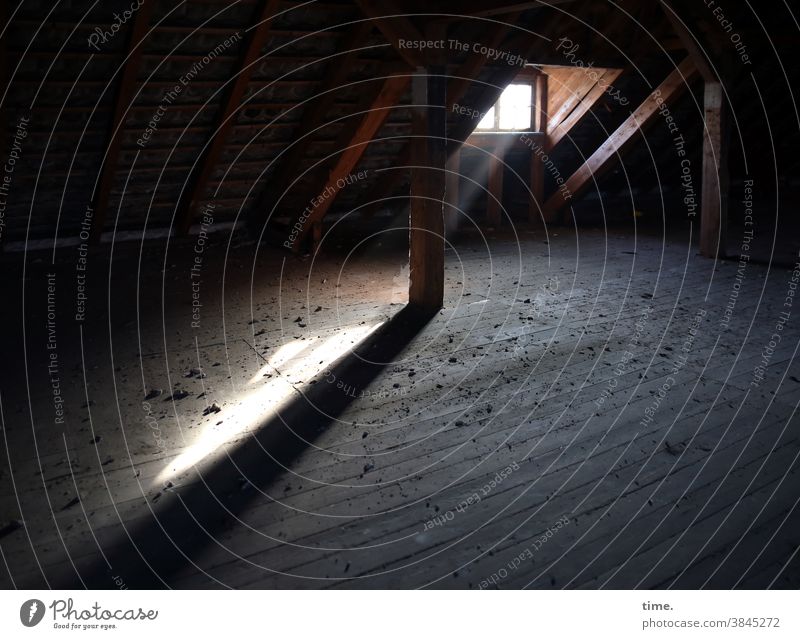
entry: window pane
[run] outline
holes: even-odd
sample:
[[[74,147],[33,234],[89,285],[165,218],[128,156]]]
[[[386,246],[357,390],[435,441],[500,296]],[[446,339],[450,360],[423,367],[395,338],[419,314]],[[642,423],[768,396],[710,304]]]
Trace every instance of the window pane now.
[[[512,84],[507,87],[500,96],[499,103],[499,125],[501,129],[529,129],[531,124],[532,87],[528,84]]]
[[[479,129],[490,129],[494,128],[495,107],[493,105],[485,114],[478,124],[476,128]]]

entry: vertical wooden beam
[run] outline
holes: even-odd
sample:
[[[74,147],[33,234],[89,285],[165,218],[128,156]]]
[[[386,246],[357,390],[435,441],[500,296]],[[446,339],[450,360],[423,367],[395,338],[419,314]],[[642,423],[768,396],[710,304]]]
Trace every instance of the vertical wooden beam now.
[[[705,52],[680,16],[674,10],[671,2],[661,0],[660,5],[678,37],[704,79],[704,122],[701,199],[700,251],[702,255],[713,258],[725,256],[726,250],[729,183],[727,161],[727,150],[728,144],[725,112],[724,91],[718,73],[713,67]]]
[[[447,171],[445,181],[446,206],[444,210],[446,231],[451,231],[456,228],[458,219],[460,214],[460,200],[459,196],[460,178],[460,160],[461,154],[459,149],[449,157],[446,159],[446,167]]]
[[[532,115],[532,123],[534,130],[540,133],[547,133],[548,123],[548,76],[544,73],[538,73],[534,85],[534,111]]]
[[[316,254],[320,247],[323,232],[323,228],[321,220],[318,220],[312,224],[311,229],[311,253]]]
[[[110,194],[118,163],[125,119],[130,108],[143,55],[143,40],[147,34],[155,0],[143,0],[135,16],[131,31],[121,77],[117,90],[106,151],[92,203],[93,214],[90,238],[91,243],[96,244],[100,242],[107,213]]]
[[[704,93],[704,113],[705,127],[703,143],[700,248],[701,254],[708,257],[724,257],[726,244],[728,191],[727,142],[722,84],[718,82],[706,82]]]
[[[487,202],[487,223],[492,227],[499,227],[501,223],[502,213],[503,183],[503,175],[504,169],[503,162],[504,146],[500,140],[495,145],[489,157],[488,185]]]
[[[410,272],[409,305],[430,311],[442,308],[444,296],[444,236],[443,199],[445,194],[446,132],[446,85],[444,65],[418,69],[412,81],[412,130],[411,149],[412,153],[409,252]]]
[[[208,140],[201,155],[194,167],[183,190],[176,212],[176,232],[180,235],[185,235],[189,231],[197,201],[202,197],[206,187],[225,146],[229,134],[236,120],[236,113],[251,78],[255,63],[261,52],[280,4],[280,0],[263,0],[254,17],[255,28],[251,31],[247,42],[239,59],[235,79],[223,96]]]
[[[547,134],[548,130],[548,79],[546,74],[541,73],[536,77],[534,102],[535,106],[534,121],[534,130],[541,135],[543,153],[549,153],[549,147]],[[544,204],[544,165],[540,155],[532,151],[530,157],[530,174],[532,198],[529,204],[529,222],[535,223],[539,218],[541,210]]]

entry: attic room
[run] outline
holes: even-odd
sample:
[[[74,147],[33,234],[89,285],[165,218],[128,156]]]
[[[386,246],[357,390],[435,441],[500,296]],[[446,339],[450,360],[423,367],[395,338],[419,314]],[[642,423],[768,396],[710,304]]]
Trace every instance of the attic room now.
[[[670,0],[463,0],[459,3],[351,0],[130,0],[101,2],[13,0],[1,8],[0,242],[3,296],[0,392],[0,583],[3,589],[426,589],[443,590],[708,589],[791,590],[800,586],[799,436],[800,240],[797,218],[798,71],[789,47],[798,40],[798,22],[788,3],[764,9],[741,2]]]

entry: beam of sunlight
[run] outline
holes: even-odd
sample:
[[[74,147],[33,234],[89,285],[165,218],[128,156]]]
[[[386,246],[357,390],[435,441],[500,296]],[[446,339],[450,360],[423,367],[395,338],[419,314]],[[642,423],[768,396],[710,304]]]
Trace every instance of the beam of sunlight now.
[[[470,224],[468,215],[476,212],[476,203],[480,200],[487,201],[491,196],[488,191],[489,175],[492,154],[503,160],[509,150],[518,141],[518,134],[509,132],[492,134],[492,148],[485,148],[485,142],[480,142],[477,137],[470,136],[467,140],[462,153],[468,153],[470,157],[469,165],[462,156],[461,166],[466,179],[459,179],[459,205],[461,212],[446,208],[454,212],[446,217],[446,234],[451,235],[459,229],[462,224]],[[514,175],[507,175],[506,179],[511,180]]]
[[[296,357],[303,351],[307,349],[315,340],[302,340],[296,339],[284,344],[272,355],[264,366],[250,379],[248,383],[252,384],[258,381],[264,376],[279,372],[281,367]]]
[[[254,389],[247,391],[224,419],[206,426],[199,436],[156,477],[155,483],[163,484],[168,478],[173,478],[210,457],[223,446],[252,431],[269,419],[292,398],[300,395],[301,391],[297,386],[310,381],[347,353],[351,351],[385,322],[381,321],[373,325],[366,324],[340,329],[326,339],[304,340],[294,340],[281,346],[250,381],[248,387],[259,385]],[[262,381],[266,372],[272,375],[267,381]]]

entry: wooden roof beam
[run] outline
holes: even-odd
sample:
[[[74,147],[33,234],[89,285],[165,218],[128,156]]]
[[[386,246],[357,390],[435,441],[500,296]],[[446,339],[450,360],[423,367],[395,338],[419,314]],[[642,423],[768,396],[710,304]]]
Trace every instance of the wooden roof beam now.
[[[418,54],[420,50],[416,44],[409,45],[405,43],[419,43],[427,40],[413,24],[410,19],[404,16],[405,12],[398,7],[393,0],[381,0],[381,9],[377,8],[374,3],[369,0],[355,0],[363,14],[374,22],[375,26],[380,30],[401,58],[414,68],[421,65],[421,58]]]
[[[579,102],[567,115],[561,112],[550,122],[549,141],[550,151],[563,139],[568,136],[570,132],[597,103],[612,84],[622,73],[622,69],[606,69],[595,83],[590,84],[589,90],[582,93],[581,97],[575,96]]]
[[[143,55],[143,40],[147,35],[155,0],[143,0],[136,14],[131,28],[127,51],[116,95],[106,152],[102,162],[99,178],[93,194],[92,207],[93,213],[90,240],[93,245],[99,243],[107,215],[110,194],[116,172],[121,147],[124,122],[130,108]]]
[[[359,114],[351,126],[346,126],[334,147],[342,150],[318,192],[318,196],[311,200],[308,208],[296,221],[283,245],[294,251],[298,250],[301,243],[313,225],[321,220],[330,208],[339,192],[338,181],[346,179],[352,173],[366,150],[369,143],[375,136],[391,112],[391,108],[397,104],[407,90],[411,77],[407,74],[391,74],[384,79],[377,94],[368,98],[358,110]]]
[[[225,146],[230,130],[236,122],[236,116],[243,96],[250,81],[256,60],[259,58],[280,4],[280,0],[262,0],[254,19],[255,25],[241,54],[235,79],[224,96],[209,138],[203,152],[189,178],[181,196],[176,212],[176,231],[180,236],[188,233],[193,218],[196,204],[202,197],[206,187]]]
[[[304,154],[311,134],[323,121],[335,99],[335,89],[343,84],[355,61],[361,52],[356,46],[369,34],[373,27],[370,21],[356,23],[343,37],[340,54],[332,58],[326,74],[322,81],[315,97],[306,106],[294,135],[294,144],[287,152],[275,177],[271,182],[280,188],[289,183],[291,176],[296,172]],[[265,188],[259,201],[258,208],[264,209],[270,196],[271,189]]]
[[[654,121],[659,112],[660,104],[674,101],[687,88],[689,81],[698,73],[691,57],[686,57],[648,97],[607,139],[565,182],[546,202],[544,208],[546,216],[550,216],[566,206],[571,199],[577,197],[611,167],[614,160],[619,158],[634,143],[637,134]]]

